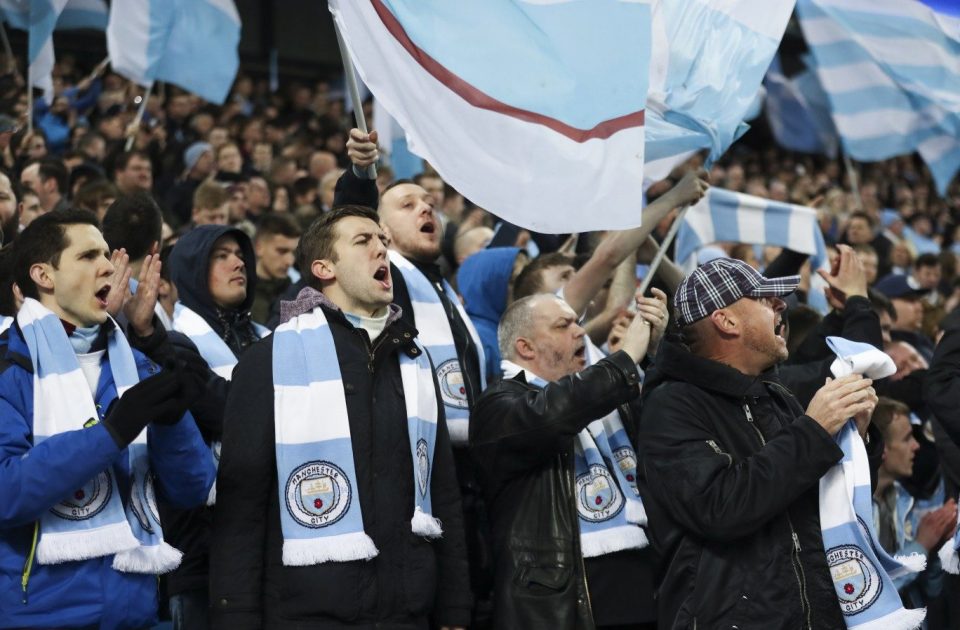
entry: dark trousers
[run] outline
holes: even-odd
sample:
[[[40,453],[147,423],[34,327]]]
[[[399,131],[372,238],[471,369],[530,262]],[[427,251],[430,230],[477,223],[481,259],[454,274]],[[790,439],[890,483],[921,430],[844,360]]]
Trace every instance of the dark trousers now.
[[[169,600],[170,612],[174,630],[205,630],[209,627],[208,618],[209,597],[206,590],[195,590],[172,595]]]

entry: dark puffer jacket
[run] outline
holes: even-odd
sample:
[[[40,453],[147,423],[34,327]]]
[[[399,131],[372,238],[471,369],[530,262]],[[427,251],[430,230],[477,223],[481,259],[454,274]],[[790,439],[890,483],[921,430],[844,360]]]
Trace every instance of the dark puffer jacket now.
[[[846,629],[827,564],[820,531],[818,498],[819,478],[842,458],[842,451],[828,433],[805,413],[791,393],[779,383],[773,370],[754,378],[729,367],[694,355],[678,342],[665,341],[658,352],[657,365],[646,381],[638,444],[646,475],[644,495],[654,541],[663,561],[659,592],[660,628],[705,628],[842,630]],[[871,439],[873,451],[879,440]]]

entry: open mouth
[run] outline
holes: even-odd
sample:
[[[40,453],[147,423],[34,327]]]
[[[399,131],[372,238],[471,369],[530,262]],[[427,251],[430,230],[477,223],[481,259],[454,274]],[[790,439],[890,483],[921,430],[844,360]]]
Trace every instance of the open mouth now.
[[[107,308],[107,300],[109,295],[110,289],[110,285],[108,284],[100,288],[95,294],[98,304],[102,308]]]
[[[576,350],[574,354],[576,358],[585,360],[586,356],[586,349],[585,345],[582,345]]]
[[[385,264],[377,269],[373,276],[374,279],[381,284],[382,288],[387,289],[391,288],[391,281],[389,269]]]
[[[437,229],[433,221],[426,223],[419,229],[423,233],[430,234],[434,234]]]
[[[783,340],[783,333],[785,329],[785,321],[781,319],[775,324],[774,329],[775,335]]]

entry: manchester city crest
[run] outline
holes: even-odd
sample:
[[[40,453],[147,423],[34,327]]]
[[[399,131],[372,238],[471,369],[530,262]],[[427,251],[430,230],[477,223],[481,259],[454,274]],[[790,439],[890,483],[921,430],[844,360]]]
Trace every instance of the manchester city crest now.
[[[422,438],[418,440],[416,447],[416,472],[418,485],[421,496],[425,496],[428,485],[429,477],[429,467],[430,465],[428,453],[428,445],[426,440]]]
[[[439,365],[436,371],[442,398],[445,405],[463,409],[468,409],[468,401],[463,376],[458,359],[451,359]]]
[[[80,521],[92,518],[102,511],[109,501],[112,494],[112,481],[110,475],[106,470],[97,475],[62,501],[52,507],[50,511],[57,516],[69,520]]]
[[[860,548],[854,545],[840,545],[827,551],[827,560],[843,614],[849,616],[857,614],[870,607],[878,598],[882,590],[882,582],[878,572],[871,561]]]
[[[156,500],[153,480],[151,475],[145,475],[139,485],[139,488],[135,488],[131,495],[131,508],[142,529],[150,533],[154,533],[153,522],[159,522],[159,515]]]
[[[631,447],[627,446],[618,448],[613,451],[613,456],[622,473],[635,495],[639,497],[639,491],[637,487],[637,461],[635,453]]]
[[[287,510],[297,523],[310,528],[321,528],[334,524],[344,516],[349,508],[352,498],[352,489],[349,479],[342,469],[328,461],[314,461],[303,465],[294,470],[288,478],[285,489]]]
[[[576,480],[577,504],[579,516],[588,522],[600,522],[605,521],[617,515],[623,507],[624,503],[623,496],[606,468],[597,464],[589,465],[589,471],[580,475]]]

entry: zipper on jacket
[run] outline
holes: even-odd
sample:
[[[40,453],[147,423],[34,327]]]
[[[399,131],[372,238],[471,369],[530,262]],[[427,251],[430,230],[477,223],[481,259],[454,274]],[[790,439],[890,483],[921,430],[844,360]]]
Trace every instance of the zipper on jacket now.
[[[28,602],[28,585],[35,556],[38,541],[39,525],[39,521],[36,521],[34,524],[31,548],[27,556],[23,571],[21,578],[22,594],[22,602],[25,606]]]
[[[791,564],[792,564],[800,593],[801,605],[806,621],[806,626],[808,630],[812,630],[811,619],[811,609],[808,598],[804,572],[800,558],[800,554],[801,548],[798,536],[795,531],[790,518],[789,512],[787,512],[787,520],[792,540]],[[767,445],[765,439],[762,433],[756,425],[748,403],[745,402],[743,406],[747,421],[757,434],[763,446]]]
[[[577,499],[575,490],[576,486],[575,470],[572,461],[569,467],[570,472],[569,477],[573,499],[573,510],[574,522],[577,529],[576,536],[577,544],[576,552],[578,556],[588,611],[590,618],[593,619],[592,604],[582,550],[580,546],[579,514],[576,503]],[[559,453],[561,468],[563,465],[564,453]]]

